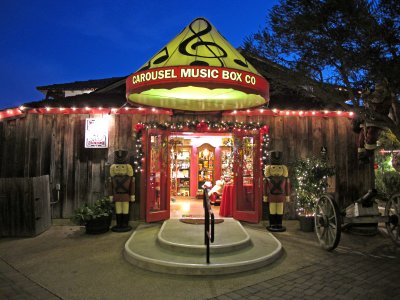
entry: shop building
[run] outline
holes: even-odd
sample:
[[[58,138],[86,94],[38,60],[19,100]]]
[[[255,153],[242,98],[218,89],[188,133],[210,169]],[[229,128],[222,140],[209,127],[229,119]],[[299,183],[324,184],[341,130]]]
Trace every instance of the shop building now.
[[[298,91],[299,87],[287,86],[283,89],[274,89],[274,75],[284,72],[272,63],[255,57],[243,56],[218,34],[206,19],[197,19],[132,75],[118,78],[42,86],[38,89],[46,94],[47,99],[0,111],[0,178],[48,176],[53,218],[68,218],[77,207],[86,202],[91,203],[106,194],[110,166],[113,162],[114,151],[124,149],[129,151],[129,161],[135,169],[136,201],[131,207],[131,219],[151,222],[171,218],[171,202],[177,197],[201,197],[201,186],[208,180],[214,185],[221,178],[232,184],[232,208],[228,214],[236,219],[251,222],[258,222],[263,216],[262,190],[263,164],[268,162],[266,151],[273,150],[283,151],[284,164],[299,158],[319,155],[322,148],[327,149],[327,160],[336,167],[336,175],[330,182],[330,191],[336,193],[338,201],[347,202],[365,193],[370,185],[370,170],[357,164],[357,134],[352,131],[352,113],[325,104]],[[293,203],[287,205],[288,216],[294,216]]]

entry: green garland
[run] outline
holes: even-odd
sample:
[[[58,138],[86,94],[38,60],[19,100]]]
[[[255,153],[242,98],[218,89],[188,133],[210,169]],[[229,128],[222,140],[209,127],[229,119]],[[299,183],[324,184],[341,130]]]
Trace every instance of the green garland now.
[[[135,142],[134,168],[134,172],[138,173],[142,172],[142,161],[144,157],[142,141],[142,135],[144,130],[149,129],[174,130],[177,131],[191,131],[204,133],[205,132],[219,132],[223,131],[234,132],[253,130],[258,131],[263,136],[262,145],[262,149],[266,151],[269,145],[270,140],[268,135],[269,129],[268,125],[258,122],[252,122],[246,123],[242,122],[216,121],[199,121],[186,121],[173,123],[169,122],[141,122],[135,125],[134,129],[136,133]],[[265,164],[265,160],[263,156],[263,161]]]

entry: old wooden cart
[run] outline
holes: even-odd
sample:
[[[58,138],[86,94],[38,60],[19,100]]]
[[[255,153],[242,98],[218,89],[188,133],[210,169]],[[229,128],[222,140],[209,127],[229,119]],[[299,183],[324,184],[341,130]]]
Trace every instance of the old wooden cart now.
[[[400,226],[399,222],[400,214],[400,193],[396,193],[387,199],[383,215],[379,211],[378,205],[374,199],[376,194],[370,192],[348,207],[344,210],[339,209],[333,195],[329,194],[322,195],[318,200],[316,205],[315,224],[315,231],[320,244],[323,248],[329,251],[333,250],[338,246],[340,239],[342,230],[355,225],[366,224],[371,224],[384,222],[389,236],[397,246],[400,246]]]

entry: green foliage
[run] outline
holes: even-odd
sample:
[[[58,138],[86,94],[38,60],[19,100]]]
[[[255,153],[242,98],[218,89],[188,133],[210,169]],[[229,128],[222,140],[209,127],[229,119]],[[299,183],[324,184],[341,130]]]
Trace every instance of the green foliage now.
[[[383,131],[380,136],[378,142],[380,150],[375,151],[375,162],[377,166],[375,170],[375,182],[376,188],[380,194],[386,198],[389,198],[393,194],[400,191],[400,173],[395,169],[393,164],[397,159],[394,153],[392,153],[392,150],[400,149],[400,143],[394,134],[390,131]]]
[[[383,175],[383,182],[386,190],[384,191],[389,195],[391,195],[400,191],[400,173],[395,171],[390,171],[392,172],[388,172]]]
[[[386,150],[391,150],[400,149],[400,142],[394,134],[389,130],[384,130],[380,135],[378,142],[380,146],[380,148],[382,148]]]
[[[290,165],[290,177],[293,189],[295,189],[297,197],[296,206],[297,204],[297,211],[299,215],[312,215],[314,212],[317,199],[324,193],[325,193],[328,186],[327,179],[335,174],[335,167],[329,166],[325,159],[315,157],[304,159],[300,159],[291,164]]]
[[[387,154],[377,154],[375,157],[375,161],[377,165],[377,169],[375,171],[375,182],[376,188],[380,194],[387,198],[388,198],[393,194],[400,191],[400,173],[395,170],[392,165],[392,154],[391,153]]]
[[[107,216],[111,216],[113,213],[113,206],[111,202],[107,197],[103,197],[103,198],[96,201],[93,205],[89,205],[86,203],[80,207],[75,210],[74,215],[70,218],[73,222],[79,225],[85,225],[89,221],[100,217]]]
[[[290,77],[282,80],[291,80],[295,78],[296,82],[291,81],[291,86],[306,87],[310,95],[328,103],[338,103],[345,106],[344,101],[351,100],[358,114],[364,113],[360,104],[363,99],[364,104],[368,104],[361,94],[355,91],[364,91],[369,90],[383,79],[387,80],[387,90],[391,95],[392,106],[399,106],[400,84],[400,5],[398,0],[349,0],[345,1],[329,0],[281,0],[268,14],[266,27],[246,40],[243,46],[244,52],[249,54],[263,57],[291,70]],[[393,109],[390,118],[382,119],[385,126],[391,129],[394,134],[400,139],[400,132],[399,127],[400,109]],[[337,85],[344,87],[338,93]],[[279,78],[274,78],[274,85]]]

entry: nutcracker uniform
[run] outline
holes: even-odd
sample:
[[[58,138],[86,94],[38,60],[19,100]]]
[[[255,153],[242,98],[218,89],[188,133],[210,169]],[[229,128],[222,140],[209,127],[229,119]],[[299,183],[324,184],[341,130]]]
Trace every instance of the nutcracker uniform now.
[[[264,194],[263,201],[269,203],[269,226],[267,226],[267,230],[274,232],[281,232],[286,230],[282,223],[285,201],[290,201],[290,182],[288,176],[288,167],[282,164],[282,152],[275,152],[271,152],[271,165],[267,165],[264,170]]]
[[[110,171],[109,194],[110,200],[115,202],[116,226],[112,227],[112,230],[116,232],[124,232],[129,231],[132,229],[129,225],[129,203],[135,201],[135,183],[133,175],[133,169],[131,165],[126,163],[127,159],[127,151],[121,150],[115,151],[115,163],[111,166]]]

